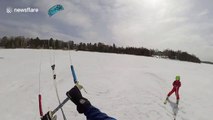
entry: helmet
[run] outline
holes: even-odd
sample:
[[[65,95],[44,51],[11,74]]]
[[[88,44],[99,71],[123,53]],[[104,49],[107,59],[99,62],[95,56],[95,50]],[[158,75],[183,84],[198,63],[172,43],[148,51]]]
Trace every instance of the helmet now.
[[[180,80],[180,76],[176,76],[176,80]]]

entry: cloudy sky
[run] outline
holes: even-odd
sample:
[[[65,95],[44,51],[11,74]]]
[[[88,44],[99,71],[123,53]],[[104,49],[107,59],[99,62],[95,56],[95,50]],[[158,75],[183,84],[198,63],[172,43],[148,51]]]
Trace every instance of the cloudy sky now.
[[[131,46],[140,47],[142,46],[151,49],[156,49],[163,50],[169,48],[169,49],[186,51],[197,56],[202,60],[213,61],[213,0],[0,0],[0,37],[7,36],[15,36],[20,35],[28,37],[51,38],[66,40],[73,40],[77,42],[103,42],[107,44],[110,44],[114,43],[119,46]],[[39,8],[39,13],[6,13],[7,7],[14,8]],[[47,12],[49,8],[57,4],[62,4],[66,10],[64,10],[51,17],[48,16]]]

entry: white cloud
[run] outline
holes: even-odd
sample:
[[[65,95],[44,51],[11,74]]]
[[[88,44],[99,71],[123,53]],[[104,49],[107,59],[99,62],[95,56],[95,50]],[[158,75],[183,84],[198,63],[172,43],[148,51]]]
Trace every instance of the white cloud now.
[[[213,55],[206,54],[206,46],[209,46],[208,42],[206,42],[210,40],[205,40],[206,36],[210,36],[210,34],[204,33],[213,30],[212,24],[202,18],[198,18],[194,17],[196,15],[203,16],[208,14],[208,11],[206,9],[198,14],[197,15],[197,11],[192,11],[198,6],[191,1],[176,1],[162,0],[158,1],[152,0],[153,1],[137,0],[122,0],[122,4],[123,6],[117,9],[115,19],[112,25],[111,29],[114,36],[112,37],[116,40],[119,40],[119,43],[126,46],[142,46],[150,48],[157,48],[162,50],[168,48],[176,50],[180,50],[187,51],[194,54],[199,53],[199,57],[204,58],[205,55],[209,56],[209,58],[213,58]],[[209,38],[213,39],[213,37]]]
[[[201,17],[208,14],[210,12],[206,9],[204,10],[197,14],[199,15],[196,16]]]

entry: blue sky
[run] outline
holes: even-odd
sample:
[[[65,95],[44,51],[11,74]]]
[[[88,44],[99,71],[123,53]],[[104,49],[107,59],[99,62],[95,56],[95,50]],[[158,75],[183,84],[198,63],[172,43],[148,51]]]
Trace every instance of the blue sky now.
[[[163,50],[169,48],[169,49],[186,51],[196,55],[202,60],[213,61],[213,6],[213,0],[0,0],[0,37],[6,36],[13,36],[22,35],[27,37],[52,38],[64,40],[73,40],[76,42],[103,42],[107,44],[111,44],[114,43],[119,46],[131,46],[140,47],[142,46],[147,48]],[[9,14],[5,12],[7,7],[16,8],[25,8],[30,7],[39,9],[39,13],[13,13]],[[49,8],[57,4],[61,4],[64,6],[65,10],[51,17],[48,16],[47,12]]]

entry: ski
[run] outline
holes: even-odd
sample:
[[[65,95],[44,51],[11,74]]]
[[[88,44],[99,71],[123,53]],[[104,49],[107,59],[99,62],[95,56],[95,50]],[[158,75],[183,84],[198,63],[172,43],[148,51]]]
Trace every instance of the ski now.
[[[164,104],[167,104],[168,100],[169,100],[168,97],[167,97],[164,102]]]
[[[173,120],[176,120],[176,118],[178,111],[179,107],[178,109],[178,102],[176,103],[171,102],[167,97],[164,102],[164,104],[168,104],[166,103],[169,102],[171,106],[173,111],[172,116],[173,116]]]
[[[164,104],[167,104],[167,100],[168,102],[167,98],[164,102]]]
[[[174,115],[173,113],[174,117],[174,120],[176,120],[177,113],[179,108],[178,109],[178,105],[177,103],[174,107]]]
[[[174,120],[176,120],[176,114],[175,112],[173,118],[174,116]]]

